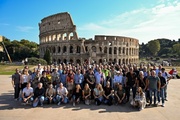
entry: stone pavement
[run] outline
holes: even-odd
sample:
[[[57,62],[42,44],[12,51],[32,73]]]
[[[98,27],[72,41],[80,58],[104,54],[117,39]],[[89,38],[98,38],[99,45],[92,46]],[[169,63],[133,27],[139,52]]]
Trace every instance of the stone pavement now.
[[[44,107],[41,107],[33,108],[30,106],[24,106],[22,105],[18,102],[13,100],[13,89],[11,83],[11,77],[6,75],[1,75],[0,78],[0,120],[54,120],[70,120],[68,119],[75,120],[83,120],[87,119],[98,120],[132,120],[145,120],[143,119],[150,120],[179,120],[180,118],[180,89],[179,91],[180,85],[180,80],[176,79],[172,79],[169,84],[168,87],[168,101],[164,104],[166,105],[164,108],[160,106],[156,107],[148,107],[141,111],[139,111],[128,104],[127,104],[123,106],[116,106],[114,105],[110,106],[102,105],[98,106],[92,105],[88,106],[81,104],[74,107],[70,104],[57,106],[58,105],[44,105]]]

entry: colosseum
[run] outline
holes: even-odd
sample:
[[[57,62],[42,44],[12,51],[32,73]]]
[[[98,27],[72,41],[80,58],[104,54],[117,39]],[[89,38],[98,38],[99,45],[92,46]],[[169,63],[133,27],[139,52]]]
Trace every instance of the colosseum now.
[[[39,28],[40,32],[39,36],[40,46],[40,56],[42,59],[46,51],[46,49],[49,49],[52,57],[53,62],[60,63],[77,63],[81,64],[85,62],[92,63],[114,63],[121,64],[138,63],[139,59],[139,41],[136,39],[128,37],[118,36],[96,35],[95,34],[94,40],[92,39],[79,38],[77,33],[76,30],[76,25],[74,25],[73,21],[69,13],[67,12],[63,12],[65,13],[60,13],[48,16],[48,17],[43,18],[39,24]]]

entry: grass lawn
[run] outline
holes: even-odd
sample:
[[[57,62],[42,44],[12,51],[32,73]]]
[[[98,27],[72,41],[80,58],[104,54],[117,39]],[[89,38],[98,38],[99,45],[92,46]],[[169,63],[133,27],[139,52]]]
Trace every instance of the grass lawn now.
[[[0,75],[11,75],[15,73],[15,69],[18,68],[20,70],[22,70],[24,67],[24,65],[18,65],[20,66],[16,65],[18,66],[14,65],[0,65]],[[30,70],[33,70],[33,67],[35,66],[29,65]]]

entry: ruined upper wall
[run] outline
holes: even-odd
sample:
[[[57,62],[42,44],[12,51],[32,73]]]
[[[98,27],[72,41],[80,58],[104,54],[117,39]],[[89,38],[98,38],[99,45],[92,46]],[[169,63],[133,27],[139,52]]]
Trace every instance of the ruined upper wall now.
[[[44,34],[59,33],[63,34],[65,33],[69,34],[67,33],[75,33],[76,31],[76,27],[73,23],[72,19],[69,13],[67,12],[63,12],[65,13],[60,13],[56,14],[46,17],[41,20],[41,23],[39,23],[40,36]],[[77,33],[75,37],[78,38],[77,35]]]

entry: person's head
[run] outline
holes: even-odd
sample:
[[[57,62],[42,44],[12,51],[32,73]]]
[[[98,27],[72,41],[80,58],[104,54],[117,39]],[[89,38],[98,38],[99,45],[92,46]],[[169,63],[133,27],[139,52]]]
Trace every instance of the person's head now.
[[[118,76],[120,75],[120,71],[118,71],[116,72]]]
[[[89,71],[90,74],[93,74],[93,69],[90,68]]]
[[[161,70],[163,74],[165,72],[165,68],[163,68]]]
[[[29,81],[26,86],[28,87],[26,88],[30,88],[31,87],[31,83]]]
[[[59,85],[61,89],[63,87],[63,83],[61,83]]]
[[[139,93],[143,93],[143,91],[141,87],[138,87],[137,92]]]
[[[119,90],[122,90],[123,87],[122,84],[119,84],[118,86]]]
[[[130,67],[129,71],[131,72],[129,73],[133,73],[133,69],[134,71],[133,67]]]
[[[143,77],[144,75],[143,71],[140,71],[139,73],[139,77]]]
[[[38,84],[38,88],[40,89],[44,86],[43,85],[40,81]]]
[[[152,76],[156,76],[156,72],[153,70],[152,69],[151,74]]]
[[[81,87],[78,83],[76,86],[76,89],[81,89]]]
[[[87,82],[84,87],[85,89],[89,89],[89,84]]]
[[[49,88],[53,88],[53,84],[51,84],[50,83]]]
[[[19,73],[19,69],[17,68],[15,69],[16,73]]]
[[[41,64],[38,64],[38,68],[41,68]]]
[[[162,65],[159,65],[159,70],[163,69],[162,68]]]
[[[159,78],[160,77],[162,76],[162,72],[160,70],[158,73]]]
[[[43,71],[42,74],[43,77],[46,77],[46,71]]]
[[[110,87],[110,83],[111,82],[107,81],[106,86],[109,87]]]
[[[28,69],[24,69],[24,74],[28,74]]]
[[[81,70],[79,68],[77,71],[77,74],[81,74]]]

